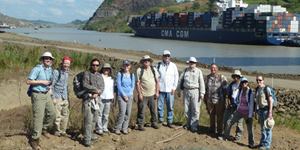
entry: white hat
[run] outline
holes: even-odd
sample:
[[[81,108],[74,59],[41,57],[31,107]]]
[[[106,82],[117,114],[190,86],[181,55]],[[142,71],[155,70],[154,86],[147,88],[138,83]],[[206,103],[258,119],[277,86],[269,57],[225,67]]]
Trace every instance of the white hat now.
[[[168,50],[164,50],[163,55],[171,55],[170,51]]]
[[[195,57],[190,57],[188,61],[187,62],[187,63],[192,62],[198,62]]]
[[[275,123],[275,122],[273,118],[272,119],[268,118],[264,121],[264,125],[266,129],[272,129],[274,127]]]
[[[153,61],[150,57],[149,55],[144,55],[142,59],[141,58],[140,63],[142,63],[143,65],[144,61],[145,60],[150,59],[151,64]]]
[[[39,61],[42,61],[43,57],[49,57],[53,59],[54,61],[55,59],[50,52],[45,52],[39,59]]]
[[[240,78],[244,77],[242,76],[240,70],[234,70],[234,71],[231,77],[233,77],[233,75],[236,75],[240,77]]]

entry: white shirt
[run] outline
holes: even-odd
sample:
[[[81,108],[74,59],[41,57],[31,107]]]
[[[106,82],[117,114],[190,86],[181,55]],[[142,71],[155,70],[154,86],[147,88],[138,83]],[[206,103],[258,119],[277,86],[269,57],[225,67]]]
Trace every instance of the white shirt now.
[[[104,80],[104,84],[105,86],[104,90],[101,95],[101,97],[100,95],[101,99],[114,99],[114,81],[111,77],[107,77],[103,74],[101,74]]]
[[[159,91],[164,92],[171,92],[172,88],[174,90],[176,90],[178,82],[178,71],[177,67],[174,63],[170,62],[168,63],[170,64],[166,64],[163,62],[161,62],[160,67],[158,71],[160,75],[158,79],[159,79],[159,83],[160,87],[159,86]],[[156,64],[156,68],[158,69],[158,64]]]

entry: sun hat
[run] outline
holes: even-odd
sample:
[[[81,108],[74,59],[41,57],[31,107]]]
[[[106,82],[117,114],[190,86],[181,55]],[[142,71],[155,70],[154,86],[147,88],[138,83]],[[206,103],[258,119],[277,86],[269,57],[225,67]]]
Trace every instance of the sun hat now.
[[[275,123],[275,122],[273,118],[272,119],[268,118],[264,121],[264,125],[266,129],[272,129],[274,127]]]
[[[150,57],[149,55],[144,55],[142,59],[141,58],[140,63],[143,63],[144,61],[145,60],[150,59],[151,64],[153,61]]]
[[[198,62],[195,57],[190,57],[188,61],[187,62],[187,63],[192,62]]]
[[[164,50],[163,55],[171,55],[170,51],[168,50]]]
[[[107,68],[111,69],[111,65],[107,63],[104,63],[103,67],[101,68]]]
[[[241,82],[248,82],[248,79],[246,77],[242,77],[244,78],[241,78]]]
[[[131,65],[130,61],[126,60],[124,60],[123,63],[123,65]]]
[[[231,75],[232,79],[234,75],[236,75],[240,77],[240,78],[244,77],[242,76],[240,70],[234,70],[233,74]]]
[[[39,61],[42,61],[43,57],[49,57],[53,59],[54,61],[55,59],[50,52],[45,52],[41,57],[40,55]]]
[[[73,62],[73,60],[72,60],[68,57],[64,57],[63,59],[63,63],[65,60],[70,60],[68,61]]]

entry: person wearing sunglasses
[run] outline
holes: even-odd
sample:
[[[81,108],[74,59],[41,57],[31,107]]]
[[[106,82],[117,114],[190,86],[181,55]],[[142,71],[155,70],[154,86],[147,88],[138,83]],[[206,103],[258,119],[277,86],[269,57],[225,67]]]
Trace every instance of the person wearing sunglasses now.
[[[40,62],[41,60],[41,64],[36,65],[36,67],[32,69],[32,70],[28,78],[26,83],[30,85],[31,85],[31,89],[32,93],[31,95],[31,99],[33,114],[33,129],[32,134],[30,138],[30,143],[33,149],[40,149],[39,143],[39,139],[41,135],[42,135],[49,139],[50,135],[47,131],[47,130],[51,124],[52,125],[55,119],[56,114],[56,110],[53,102],[51,98],[51,93],[52,93],[51,89],[52,71],[51,64],[52,66],[52,61],[55,60],[55,59],[50,52],[45,52],[39,59]]]
[[[262,136],[260,142],[259,149],[263,149],[262,150],[266,149],[270,149],[270,147],[272,139],[272,131],[271,127],[269,130],[264,124],[265,120],[269,119],[268,118],[272,120],[273,117],[272,112],[273,105],[273,101],[270,88],[265,86],[264,81],[264,76],[262,75],[258,75],[256,78],[257,85],[258,85],[255,96],[256,96],[257,110],[258,108],[257,113],[259,118],[259,122],[261,126],[261,132]],[[255,117],[256,118],[257,118],[256,114]]]
[[[239,89],[233,94],[236,94],[237,104],[238,104],[236,112],[233,115],[233,117],[230,123],[226,126],[223,137],[218,137],[219,140],[225,140],[229,138],[231,127],[242,118],[244,118],[245,121],[247,126],[248,134],[248,143],[249,143],[248,147],[250,148],[254,148],[254,143],[253,126],[253,122],[254,102],[254,93],[249,86],[248,79],[244,77],[240,79],[242,80],[241,81]]]
[[[83,81],[83,88],[87,90],[83,98],[83,104],[82,104],[84,119],[84,129],[83,127],[84,142],[83,144],[87,147],[91,146],[91,141],[98,140],[98,136],[93,136],[93,130],[94,130],[97,119],[99,108],[99,104],[98,104],[101,99],[100,98],[101,93],[103,93],[105,85],[104,80],[102,76],[98,71],[100,66],[100,61],[96,58],[91,61],[91,68],[88,70],[84,72]]]
[[[174,125],[172,124],[173,120],[173,114],[174,94],[177,87],[178,79],[178,70],[176,64],[170,61],[170,56],[171,54],[169,50],[165,50],[163,53],[163,61],[158,63],[156,67],[160,75],[159,78],[159,85],[160,85],[158,101],[158,118],[160,126],[163,123],[164,119],[164,103],[166,99],[167,115],[167,126],[174,129]]]

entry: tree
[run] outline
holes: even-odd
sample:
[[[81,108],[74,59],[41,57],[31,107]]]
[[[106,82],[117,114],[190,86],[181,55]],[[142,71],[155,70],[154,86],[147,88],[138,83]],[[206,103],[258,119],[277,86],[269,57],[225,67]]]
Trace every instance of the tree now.
[[[193,8],[195,10],[200,9],[200,6],[199,2],[194,2],[193,5],[192,9]]]

